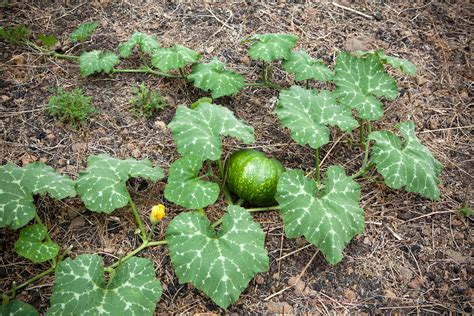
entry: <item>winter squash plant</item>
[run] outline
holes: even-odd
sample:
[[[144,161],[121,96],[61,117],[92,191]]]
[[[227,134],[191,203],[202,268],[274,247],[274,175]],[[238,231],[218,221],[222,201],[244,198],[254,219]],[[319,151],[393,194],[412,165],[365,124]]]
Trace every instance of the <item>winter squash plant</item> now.
[[[280,89],[275,114],[297,144],[313,148],[315,155],[314,171],[307,175],[301,169],[287,170],[279,163],[254,150],[235,151],[224,167],[221,137],[233,137],[246,144],[254,143],[253,128],[239,119],[226,107],[212,103],[212,98],[203,98],[189,106],[179,105],[169,127],[181,158],[172,163],[169,170],[164,195],[169,201],[186,209],[170,221],[163,240],[154,241],[152,231],[147,231],[137,207],[127,189],[127,179],[138,177],[155,182],[164,177],[164,171],[147,160],[119,159],[107,155],[89,156],[87,169],[81,172],[75,181],[56,173],[52,168],[40,163],[34,163],[22,168],[9,164],[0,167],[0,227],[22,228],[14,251],[34,262],[51,262],[51,268],[4,293],[0,313],[21,312],[35,314],[31,306],[15,299],[16,291],[50,273],[56,273],[48,314],[114,314],[122,312],[152,315],[162,292],[160,282],[156,279],[152,261],[134,256],[145,248],[167,245],[175,272],[181,284],[189,282],[224,309],[237,300],[255,274],[268,270],[269,260],[264,244],[265,235],[261,227],[251,216],[251,212],[275,210],[281,214],[287,238],[303,237],[319,248],[330,265],[342,261],[344,249],[354,236],[364,231],[364,211],[360,206],[360,187],[356,180],[375,167],[391,189],[403,188],[432,200],[439,199],[439,176],[442,166],[416,137],[414,122],[402,122],[397,126],[402,138],[390,131],[372,131],[371,122],[383,117],[383,98],[391,100],[398,96],[397,81],[384,70],[387,65],[412,75],[415,69],[413,64],[405,60],[385,55],[383,51],[339,53],[333,71],[321,61],[314,59],[304,51],[292,52],[297,40],[295,35],[279,34],[254,35],[243,42],[250,43],[249,53],[252,58],[264,62],[262,83],[246,83],[243,76],[225,68],[225,64],[216,58],[206,63],[198,62],[202,55],[183,46],[161,47],[155,37],[136,31],[128,41],[118,47],[119,54],[97,50],[84,52],[79,56],[62,55],[38,46],[22,36],[21,43],[41,52],[78,61],[82,75],[88,76],[99,73],[147,73],[170,78],[185,79],[217,98],[237,93],[246,86],[259,86]],[[52,241],[35,210],[33,195],[46,193],[57,200],[78,195],[89,211],[109,213],[128,205],[134,214],[141,245],[112,264],[104,267],[101,256],[94,254],[84,254],[72,259]],[[329,125],[346,132],[360,128],[364,155],[360,170],[350,176],[341,166],[329,166],[324,176],[320,175],[319,149],[330,142]],[[281,87],[272,81],[270,62],[282,60],[283,68],[295,76],[295,86]],[[213,224],[207,219],[205,208],[215,203],[223,195],[228,204],[224,215]],[[335,83],[335,89],[318,91],[296,84],[311,80]],[[136,48],[143,65],[134,69],[119,68],[120,60],[132,56]],[[153,208],[150,218],[153,228],[166,214],[162,204]],[[261,207],[243,209],[243,200]],[[2,29],[4,40],[12,32]],[[236,204],[230,190],[240,198]],[[85,35],[76,38],[84,44]],[[107,283],[103,274],[108,273]],[[27,226],[33,218],[35,223]]]

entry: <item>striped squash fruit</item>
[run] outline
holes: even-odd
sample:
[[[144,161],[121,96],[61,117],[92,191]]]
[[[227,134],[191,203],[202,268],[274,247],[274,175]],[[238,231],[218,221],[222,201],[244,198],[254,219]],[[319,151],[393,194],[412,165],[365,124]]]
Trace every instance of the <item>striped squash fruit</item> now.
[[[274,197],[276,190],[278,181],[280,176],[285,170],[283,166],[278,160],[267,158],[263,152],[251,149],[244,149],[235,152],[227,159],[225,167],[226,177],[226,184],[229,191],[235,194],[241,199],[248,202],[253,205],[258,206],[268,206],[276,203]]]

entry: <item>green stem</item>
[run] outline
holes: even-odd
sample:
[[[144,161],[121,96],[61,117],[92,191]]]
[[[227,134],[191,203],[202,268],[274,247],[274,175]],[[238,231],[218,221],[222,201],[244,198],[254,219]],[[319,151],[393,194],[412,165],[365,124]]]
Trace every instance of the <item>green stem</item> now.
[[[173,75],[156,71],[153,70],[149,68],[128,69],[118,69],[114,68],[112,71],[112,73],[147,73],[156,75],[169,78],[182,78],[179,76]]]
[[[224,177],[224,173],[223,164],[221,159],[220,159],[218,160],[217,160],[219,171],[219,176],[223,182],[225,180]]]
[[[41,220],[37,213],[35,215],[35,219],[36,223],[46,227]],[[49,235],[48,231],[46,235],[46,240],[49,242],[53,242],[50,236]]]
[[[370,169],[371,165],[368,161],[370,142],[368,137],[364,143],[364,156],[362,164],[360,169],[354,174],[350,177],[353,179],[357,178],[364,175]],[[369,121],[367,121],[367,134],[368,136],[371,132],[371,125]]]
[[[113,264],[107,267],[108,268],[114,268],[118,266],[122,263],[129,259],[146,248],[149,247],[157,246],[167,244],[167,240],[161,240],[159,241],[152,242],[144,241],[139,247],[135,249],[119,260],[117,261]]]
[[[187,76],[185,74],[184,69],[182,66],[180,69],[179,67],[179,72],[180,74],[183,79],[187,79]]]
[[[80,58],[80,56],[68,55],[58,53],[53,51],[54,52],[50,52],[50,54],[52,57],[66,59],[72,59],[76,60]]]
[[[135,204],[129,195],[129,203],[131,207],[136,221],[139,227],[142,240],[145,243],[147,240],[146,232],[142,221]]]
[[[236,205],[241,206],[245,201],[245,200],[241,198],[240,197],[236,203]]]
[[[262,80],[264,84],[264,86],[268,86],[267,71],[267,65],[264,60],[263,62],[262,69]]]
[[[319,163],[320,165],[319,158],[319,150],[320,149],[316,148],[315,153],[315,178],[318,188],[320,184],[320,168]]]
[[[51,273],[55,270],[56,266],[51,266],[50,268],[46,270],[39,274],[38,274],[19,285],[15,287],[4,293],[5,294],[7,295],[12,294],[16,291],[17,291],[42,278]]]
[[[359,124],[360,122],[359,126],[360,138],[359,136],[360,145],[363,145],[365,142],[364,124],[365,121],[362,119],[360,119]]]
[[[280,208],[280,206],[271,206],[267,207],[263,207],[246,209],[245,210],[249,212],[255,212],[266,211],[279,210]],[[221,224],[222,222],[223,217],[222,217],[212,224],[212,227],[215,228]]]
[[[224,183],[222,187],[222,189],[224,193],[224,198],[226,202],[230,205],[234,204],[233,203],[232,197],[225,183]]]

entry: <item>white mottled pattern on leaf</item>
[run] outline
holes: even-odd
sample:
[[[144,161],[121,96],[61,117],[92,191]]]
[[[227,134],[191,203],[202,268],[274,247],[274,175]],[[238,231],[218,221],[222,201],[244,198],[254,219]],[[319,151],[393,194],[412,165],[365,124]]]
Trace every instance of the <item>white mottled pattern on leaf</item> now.
[[[48,233],[47,228],[43,225],[39,224],[36,224],[26,227],[21,230],[19,238],[15,244],[15,252],[20,255],[28,259],[34,263],[40,263],[54,258],[58,255],[60,248],[56,243],[48,241],[44,241]]]
[[[275,112],[278,116],[283,126],[290,128],[292,138],[301,145],[307,144],[312,148],[316,149],[329,142],[329,130],[325,125],[337,126],[344,131],[350,131],[358,124],[349,109],[337,104],[336,100],[331,92],[324,90],[320,93],[297,86],[293,86],[286,90],[280,91],[279,100]]]
[[[370,55],[376,55],[383,63],[388,64],[393,67],[401,71],[406,74],[414,75],[416,71],[416,66],[411,62],[405,59],[386,55],[382,49],[374,51],[355,51],[355,55],[360,57]]]
[[[55,277],[48,315],[153,315],[157,303],[161,296],[162,291],[161,284],[156,278],[152,262],[148,259],[133,257],[121,264],[116,270],[114,277],[105,285],[104,277],[103,258],[97,255],[84,254],[78,256],[73,260],[68,258],[61,262],[55,272]]]
[[[0,315],[5,316],[36,316],[39,314],[38,313],[34,307],[30,305],[19,300],[14,299],[16,300],[12,300],[7,304],[0,305]]]
[[[237,73],[230,71],[224,69],[226,63],[219,61],[215,56],[209,63],[203,64],[195,64],[192,68],[192,73],[187,78],[194,83],[194,86],[205,91],[211,91],[212,98],[216,99],[220,97],[234,94],[240,91],[245,84],[244,77]]]
[[[255,274],[259,272],[263,272],[268,270],[269,259],[264,244],[265,235],[262,229],[253,219],[250,213],[241,207],[234,205],[228,207],[227,212],[223,217],[221,230],[217,234],[206,217],[196,212],[181,213],[171,221],[167,229],[166,236],[168,243],[171,260],[180,283],[190,282],[207,295],[217,304],[224,309],[237,300]]]
[[[404,139],[403,143],[399,137],[388,131],[377,131],[373,132],[369,135],[369,139],[376,141],[372,148],[371,160],[376,164],[377,171],[383,176],[386,184],[393,189],[398,189],[404,186],[407,191],[421,194],[423,196],[433,200],[438,200],[440,194],[438,186],[440,182],[439,175],[441,171],[442,167],[439,161],[435,159],[431,152],[424,146],[420,142],[415,134],[414,122],[405,122],[399,124],[399,128]]]
[[[113,71],[114,66],[120,62],[118,56],[111,52],[103,52],[99,50],[94,50],[94,51],[82,53],[79,59],[80,71],[83,76],[88,76],[93,74],[102,72],[109,73]]]
[[[201,56],[200,54],[186,47],[180,45],[176,45],[171,48],[159,48],[153,52],[152,60],[152,66],[159,68],[162,72],[167,72],[170,70],[178,69],[183,67],[190,63],[197,62]]]
[[[42,195],[49,194],[52,198],[59,199],[75,196],[74,183],[70,178],[61,175],[52,168],[40,162],[35,162],[22,168],[9,163],[0,167],[0,227],[10,226],[15,229],[25,225],[36,215],[36,210],[33,199],[33,195],[38,194]]]
[[[253,42],[249,49],[249,53],[252,59],[270,62],[281,59],[290,59],[291,51],[296,44],[297,40],[297,36],[290,34],[257,34],[249,38]]]
[[[111,157],[108,155],[100,154],[102,155],[93,155],[88,158],[88,168],[80,173],[79,177],[76,182],[76,186],[77,192],[88,209],[95,212],[101,212],[110,213],[116,209],[127,205],[130,196],[126,187],[126,181],[130,178],[135,178],[140,177],[149,180],[156,181],[164,177],[163,170],[158,166],[153,168],[151,162],[147,159],[139,161],[131,158],[124,160]]]
[[[296,52],[292,52],[288,60],[283,63],[283,68],[287,71],[295,74],[295,81],[301,81],[311,79],[317,80],[325,82],[331,80],[332,80],[334,74],[321,60],[310,57],[304,50]]]
[[[197,108],[193,109],[180,105],[177,109],[176,114],[170,124],[168,125],[172,132],[173,138],[176,142],[178,151],[182,156],[191,155],[199,156],[203,160],[209,159],[216,160],[220,158],[222,151],[221,136],[231,136],[240,139],[246,144],[254,143],[253,128],[247,125],[242,121],[237,119],[230,110],[222,106],[203,102]]]
[[[303,170],[292,170],[285,173],[281,176],[277,187],[277,193],[275,197],[281,208],[280,210],[285,226],[286,237],[293,238],[303,236],[310,242],[320,249],[330,264],[336,264],[342,260],[344,248],[354,236],[362,232],[364,228],[364,211],[359,207],[360,193],[360,187],[356,182],[346,175],[343,168],[338,166],[330,166],[327,171],[323,190],[319,191],[314,180],[305,177]]]
[[[164,193],[166,198],[172,202],[189,209],[194,209],[203,208],[214,203],[217,199],[220,191],[219,185],[212,182],[200,180],[198,176],[202,166],[202,160],[196,156],[186,156],[177,160],[171,165],[168,177],[168,181]]]
[[[365,120],[375,120],[380,119],[383,115],[383,103],[377,98],[383,96],[390,100],[395,99],[398,95],[398,88],[395,79],[388,75],[385,71],[383,65],[378,57],[371,54],[364,57],[357,57],[345,52],[340,52],[337,58],[334,80],[336,87],[335,94],[343,105],[357,110],[359,117]]]
[[[131,54],[135,46],[138,46],[140,51],[143,53],[152,53],[159,48],[159,44],[154,36],[139,32],[135,31],[127,42],[120,44],[118,48],[119,52],[122,57],[129,57]]]

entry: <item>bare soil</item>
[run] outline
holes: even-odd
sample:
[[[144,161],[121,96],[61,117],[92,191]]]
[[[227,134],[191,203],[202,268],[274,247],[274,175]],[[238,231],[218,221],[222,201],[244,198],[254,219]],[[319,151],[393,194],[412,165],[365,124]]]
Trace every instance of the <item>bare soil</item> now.
[[[383,185],[383,180],[374,170],[360,182],[366,219],[366,230],[346,247],[344,261],[331,267],[316,249],[304,240],[284,238],[283,224],[277,212],[254,214],[266,233],[266,245],[270,258],[270,271],[257,275],[237,302],[224,311],[190,285],[179,283],[170,263],[166,247],[148,249],[138,255],[152,259],[164,289],[155,313],[319,313],[323,314],[349,312],[377,314],[382,313],[471,313],[473,305],[474,270],[472,265],[473,221],[457,211],[466,203],[472,207],[473,152],[472,67],[472,5],[465,1],[449,3],[427,2],[339,3],[360,12],[355,13],[329,3],[291,4],[255,4],[251,2],[236,4],[203,4],[114,1],[101,0],[86,2],[31,1],[0,8],[1,26],[25,24],[32,30],[32,35],[53,34],[59,38],[58,51],[79,55],[81,47],[69,42],[68,36],[81,22],[98,21],[101,26],[86,43],[86,48],[114,50],[136,30],[156,35],[163,46],[182,44],[203,54],[204,62],[216,56],[252,83],[260,79],[261,65],[249,59],[246,46],[239,44],[244,38],[257,33],[293,33],[299,37],[298,47],[323,60],[333,67],[337,51],[384,48],[387,54],[405,58],[417,64],[417,74],[411,78],[394,71],[401,90],[399,99],[385,102],[385,117],[373,127],[395,131],[394,124],[411,119],[416,123],[417,135],[443,164],[440,201],[433,202],[402,190],[391,190]],[[0,42],[1,75],[0,80],[0,164],[11,162],[21,165],[40,160],[75,179],[84,168],[89,154],[108,153],[117,157],[147,158],[166,169],[179,157],[167,126],[178,104],[188,104],[206,94],[183,80],[136,74],[99,75],[86,78],[80,76],[78,65],[73,62],[41,55],[31,50]],[[53,239],[63,247],[73,246],[71,258],[83,253],[101,254],[107,263],[114,262],[120,254],[138,246],[133,217],[127,207],[109,215],[88,212],[78,198],[56,201],[43,197],[37,199],[38,211]],[[314,151],[296,144],[271,112],[279,91],[247,87],[236,95],[216,100],[255,128],[255,147],[279,159],[288,168],[301,168],[308,171],[314,166]],[[48,116],[47,104],[51,88],[62,87],[67,90],[80,87],[92,98],[98,113],[77,130]],[[47,265],[33,265],[11,251],[19,232],[3,228],[0,232],[0,289],[4,291],[46,269]],[[350,174],[356,171],[363,159],[357,132],[345,135],[334,128],[331,142],[322,149],[323,171],[333,164],[343,165]],[[163,198],[165,179],[154,184],[139,180],[130,181],[129,189],[143,215],[153,204],[165,203],[169,214],[156,233],[161,239],[168,223],[180,209]],[[132,92],[142,82],[166,97],[168,107],[149,119],[130,113]],[[54,278],[50,275],[22,290],[18,297],[44,313],[47,309]],[[291,85],[294,79],[275,64],[274,80],[283,85]],[[225,155],[243,145],[229,137],[223,141]],[[210,219],[216,219],[223,214],[224,201],[208,209]],[[137,66],[140,60],[136,57],[121,63],[125,66]],[[283,290],[299,276],[301,280],[294,287]]]

